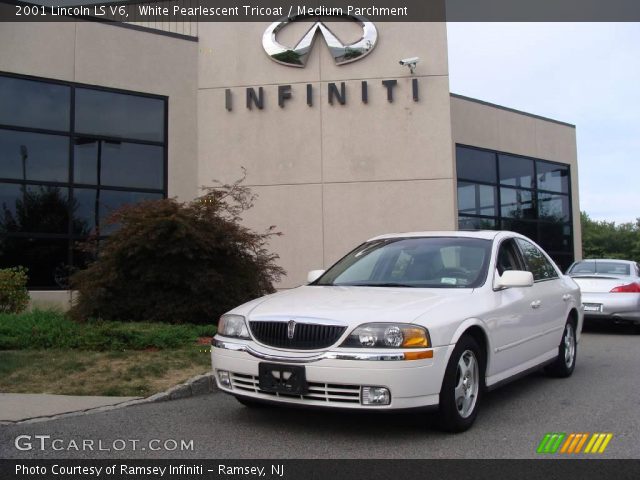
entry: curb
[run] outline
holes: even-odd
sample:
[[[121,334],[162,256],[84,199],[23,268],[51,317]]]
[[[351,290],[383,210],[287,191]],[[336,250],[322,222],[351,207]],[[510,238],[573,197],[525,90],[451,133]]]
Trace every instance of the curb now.
[[[63,413],[50,416],[42,416],[29,418],[13,422],[11,421],[0,421],[0,425],[12,425],[41,422],[46,421],[82,415],[109,411],[130,406],[143,404],[160,402],[180,399],[212,393],[218,390],[213,372],[193,377],[185,382],[174,386],[163,392],[157,393],[148,397],[130,400],[116,404]]]
[[[180,399],[195,396],[211,393],[218,390],[213,372],[193,377],[185,382],[177,385],[163,392],[160,392],[140,400],[134,400],[130,402],[147,403],[157,402]]]

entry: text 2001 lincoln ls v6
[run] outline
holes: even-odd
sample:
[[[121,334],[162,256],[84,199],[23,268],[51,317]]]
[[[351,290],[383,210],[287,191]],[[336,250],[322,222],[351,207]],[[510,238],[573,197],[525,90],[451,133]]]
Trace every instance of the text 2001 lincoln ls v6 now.
[[[212,363],[219,388],[249,407],[263,402],[358,409],[402,409],[438,406],[441,427],[452,432],[468,429],[476,417],[485,387],[494,387],[522,373],[543,366],[554,376],[567,377],[573,372],[583,319],[579,289],[534,242],[514,232],[481,232],[424,232],[383,235],[365,242],[326,271],[310,271],[308,285],[256,299],[238,307],[221,317],[213,342]]]

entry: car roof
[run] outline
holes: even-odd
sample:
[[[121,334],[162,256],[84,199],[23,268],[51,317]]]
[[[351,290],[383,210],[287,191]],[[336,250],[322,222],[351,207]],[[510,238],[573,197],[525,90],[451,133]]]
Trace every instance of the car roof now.
[[[500,234],[505,232],[496,230],[480,230],[476,231],[425,231],[413,232],[391,233],[380,235],[369,239],[368,241],[395,238],[420,237],[453,237],[474,238],[492,240],[496,238]],[[507,232],[516,236],[522,236],[513,232]]]
[[[576,264],[588,262],[609,262],[616,263],[629,264],[633,264],[637,262],[635,262],[630,260],[614,259],[584,259],[582,260],[574,262],[576,263]]]

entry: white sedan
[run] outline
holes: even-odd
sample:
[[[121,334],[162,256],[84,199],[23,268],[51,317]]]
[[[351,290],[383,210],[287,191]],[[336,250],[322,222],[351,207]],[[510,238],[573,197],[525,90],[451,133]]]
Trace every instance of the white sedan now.
[[[584,313],[587,318],[608,320],[617,323],[633,323],[640,326],[640,266],[634,261],[611,259],[592,259],[576,262],[570,267],[567,272],[581,288]]]
[[[573,372],[583,319],[580,291],[573,279],[563,274],[549,257],[528,238],[512,232],[485,231],[481,232],[422,232],[384,235],[368,240],[325,271],[310,271],[307,285],[266,296],[241,305],[221,317],[212,350],[212,364],[218,387],[248,406],[272,403],[373,410],[438,408],[440,426],[449,431],[464,431],[474,423],[484,391],[541,367],[554,376],[567,377]]]

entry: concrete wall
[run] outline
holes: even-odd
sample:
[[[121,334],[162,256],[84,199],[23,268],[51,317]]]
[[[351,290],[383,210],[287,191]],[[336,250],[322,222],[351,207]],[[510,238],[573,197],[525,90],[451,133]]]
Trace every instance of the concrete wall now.
[[[288,274],[278,287],[289,288],[303,283],[309,269],[327,267],[360,242],[384,232],[456,228],[456,219],[445,24],[378,23],[379,43],[367,57],[347,65],[336,66],[322,38],[318,36],[305,69],[289,67],[273,62],[262,49],[261,39],[267,23],[202,23],[199,27],[200,55],[198,104],[199,184],[207,184],[214,180],[231,181],[239,177],[242,165],[248,169],[247,182],[259,196],[255,208],[246,214],[245,223],[260,230],[275,223],[284,234],[270,244]],[[357,40],[362,33],[357,24],[349,22],[326,22],[332,31],[345,43]],[[311,25],[308,21],[290,23],[277,38],[282,44],[295,45]],[[412,55],[422,58],[414,75],[420,82],[420,100],[413,102],[409,70],[397,61]],[[327,103],[327,83],[345,81],[348,100],[345,105]],[[245,87],[265,88],[265,109],[245,108]],[[281,109],[277,102],[277,86],[291,85],[293,97]],[[394,103],[389,103],[381,80],[397,79]],[[369,101],[365,105],[360,97],[362,80],[368,81]],[[225,88],[232,91],[233,111],[225,110]],[[314,88],[313,107],[306,104],[306,84]]]
[[[534,116],[467,98],[451,95],[451,112],[453,147],[458,143],[568,164],[571,170],[572,214],[574,233],[574,254],[577,260],[582,258],[582,242],[580,218],[580,208],[578,190],[578,170],[576,140],[576,131],[574,126]]]
[[[29,309],[58,309],[65,311],[69,309],[72,303],[75,293],[69,290],[49,291],[44,291],[32,290],[29,292],[30,298]]]
[[[0,58],[0,71],[9,72],[169,96],[168,142],[169,195],[191,200],[197,193],[197,78],[198,46],[197,42],[110,25],[92,22],[79,21],[64,23],[3,23],[0,29],[0,45],[11,46],[3,49]],[[64,307],[68,303],[69,295],[62,292],[31,292],[32,300],[41,306],[58,304]]]

